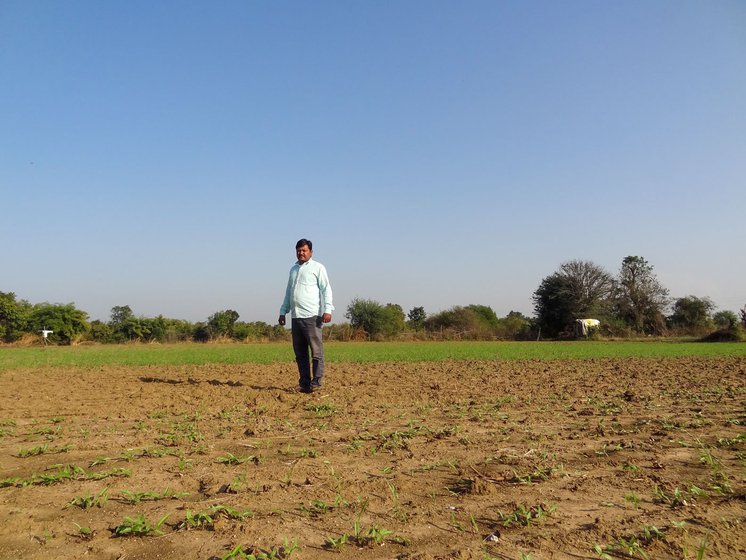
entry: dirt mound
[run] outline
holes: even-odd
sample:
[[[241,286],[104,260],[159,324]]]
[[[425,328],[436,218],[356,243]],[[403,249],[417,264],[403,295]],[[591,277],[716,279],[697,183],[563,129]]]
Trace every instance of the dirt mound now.
[[[704,337],[699,341],[704,342],[740,342],[744,341],[744,332],[740,329],[723,329],[721,330],[715,331]]]

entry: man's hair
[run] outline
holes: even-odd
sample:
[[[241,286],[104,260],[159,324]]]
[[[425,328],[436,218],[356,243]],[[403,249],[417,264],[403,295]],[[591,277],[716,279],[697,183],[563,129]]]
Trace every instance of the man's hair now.
[[[313,246],[311,241],[307,239],[304,238],[299,240],[296,244],[296,249],[298,249],[304,246],[308,246],[309,250],[313,251]]]

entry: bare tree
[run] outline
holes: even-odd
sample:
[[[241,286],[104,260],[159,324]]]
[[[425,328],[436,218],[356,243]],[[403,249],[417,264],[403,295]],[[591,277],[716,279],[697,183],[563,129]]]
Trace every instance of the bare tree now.
[[[555,336],[570,326],[575,319],[606,316],[611,306],[610,301],[614,286],[613,277],[600,266],[590,261],[573,260],[563,263],[558,271],[543,279],[533,296],[534,306],[539,326],[547,336]]]
[[[615,301],[618,315],[639,333],[660,334],[665,328],[665,318],[663,312],[669,302],[668,291],[658,280],[653,271],[653,266],[640,256],[628,256],[623,261],[615,291]]]

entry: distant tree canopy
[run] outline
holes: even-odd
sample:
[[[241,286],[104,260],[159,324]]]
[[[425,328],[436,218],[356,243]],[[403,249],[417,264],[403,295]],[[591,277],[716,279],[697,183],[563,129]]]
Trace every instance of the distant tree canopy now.
[[[739,318],[734,312],[725,310],[721,310],[713,314],[712,318],[715,326],[721,329],[731,329],[736,328],[739,324]]]
[[[638,333],[653,334],[662,334],[665,329],[664,311],[669,301],[669,291],[661,285],[653,271],[653,267],[644,258],[637,256],[629,256],[624,259],[615,288],[615,294],[614,299],[616,314]]]
[[[714,303],[707,297],[700,298],[695,296],[689,296],[678,298],[673,305],[673,311],[669,318],[669,322],[672,327],[688,329],[711,329],[713,325],[711,314],[714,308]]]
[[[7,342],[13,342],[20,339],[27,330],[31,311],[31,306],[27,301],[23,300],[18,301],[14,292],[0,292],[0,341]]]
[[[593,318],[601,320],[601,335],[631,336],[667,333],[699,337],[711,328],[738,330],[742,337],[740,322],[746,328],[746,305],[737,313],[726,311],[714,312],[714,304],[708,297],[686,296],[675,299],[669,309],[669,292],[658,280],[651,265],[641,256],[624,257],[616,278],[591,261],[573,260],[562,263],[556,271],[544,278],[532,295],[536,317],[527,317],[513,310],[501,319],[490,306],[479,304],[459,305],[428,315],[422,306],[412,307],[408,313],[397,303],[382,304],[371,299],[355,298],[348,305],[345,316],[350,323],[335,324],[324,330],[325,339],[346,340],[422,339],[527,340],[572,336],[575,319]],[[51,343],[70,344],[85,341],[104,343],[246,341],[288,340],[290,332],[283,325],[239,321],[239,313],[231,309],[216,311],[205,320],[196,323],[159,316],[147,317],[137,316],[129,305],[112,306],[109,321],[90,320],[87,313],[76,308],[74,304],[32,304],[25,300],[19,300],[14,292],[0,292],[0,343],[41,343],[41,329],[55,331],[47,338]]]
[[[54,342],[59,342],[63,344],[71,344],[80,340],[89,329],[88,314],[78,309],[72,304],[57,304],[41,303],[33,306],[29,320],[29,330],[34,333],[40,333],[43,329],[54,331],[48,338]]]
[[[414,307],[408,312],[407,317],[409,326],[415,330],[421,330],[424,326],[427,315],[425,311],[424,307]]]
[[[470,339],[526,339],[532,337],[534,325],[532,320],[517,312],[512,311],[503,319],[498,318],[492,307],[482,305],[472,304],[465,307],[456,306],[428,317],[425,323],[427,330],[431,332],[440,332],[445,338]]]
[[[662,334],[666,327],[664,311],[668,303],[668,290],[661,285],[653,271],[653,267],[643,257],[629,256],[623,260],[619,275],[615,278],[596,264],[586,261],[570,261],[561,265],[559,270],[543,279],[533,296],[538,325],[545,336],[552,337],[568,332],[575,319],[586,318],[596,318],[608,323],[620,324],[639,334]]]
[[[546,336],[553,337],[565,330],[578,318],[595,318],[608,316],[611,305],[610,299],[614,286],[613,277],[601,267],[590,261],[573,260],[562,264],[557,272],[543,279],[533,298],[538,324]]]
[[[379,336],[390,337],[402,332],[406,329],[405,316],[401,305],[389,303],[384,305],[369,299],[354,298],[347,308],[345,317],[349,319],[352,327],[364,331],[370,339]]]
[[[233,335],[234,326],[240,315],[235,310],[223,310],[215,313],[208,318],[207,327],[211,338],[232,337]]]

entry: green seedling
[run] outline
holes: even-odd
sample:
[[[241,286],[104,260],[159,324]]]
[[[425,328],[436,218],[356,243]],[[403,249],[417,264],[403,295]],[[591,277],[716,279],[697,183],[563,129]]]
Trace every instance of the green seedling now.
[[[664,489],[656,485],[654,492],[654,501],[658,503],[668,504],[672,508],[676,508],[687,504],[683,493],[680,489],[676,488],[671,493],[667,493]]]
[[[337,539],[328,536],[324,546],[327,548],[336,551],[340,551],[341,547],[348,543],[352,543],[359,547],[370,547],[376,545],[381,545],[388,540],[392,542],[400,543],[406,543],[404,539],[397,537],[387,538],[394,533],[389,530],[375,525],[364,532],[358,520],[356,519],[353,524],[353,532],[351,535],[346,533]]]
[[[325,544],[326,547],[337,552],[339,552],[344,545],[348,544],[349,540],[349,535],[345,534],[335,540],[333,537],[327,537]]]
[[[518,526],[527,526],[544,521],[546,517],[551,515],[557,510],[555,505],[544,506],[544,504],[536,506],[528,507],[520,503],[514,511],[507,515],[499,512],[503,526],[507,527]]]
[[[103,464],[112,460],[110,457],[100,456],[96,458],[91,463],[89,466],[91,468],[102,465]]]
[[[220,516],[230,519],[242,520],[254,516],[253,512],[249,510],[245,511],[240,511],[234,508],[222,505],[214,505],[207,509],[199,512],[193,513],[188,510],[184,521],[178,526],[180,529],[199,528],[209,528],[213,526],[215,520]]]
[[[102,507],[108,500],[108,487],[106,487],[97,494],[90,494],[83,496],[76,497],[68,503],[66,507],[78,507],[82,509],[88,509],[94,507]]]
[[[77,523],[74,523],[77,529],[77,534],[76,536],[82,539],[87,540],[91,539],[93,536],[93,531],[90,527],[82,526]]]
[[[299,509],[306,514],[312,517],[317,517],[320,515],[328,513],[333,507],[321,500],[315,499],[310,502],[308,506],[301,504]]]
[[[553,467],[544,467],[536,466],[533,471],[520,475],[515,471],[513,472],[514,476],[509,482],[524,484],[529,485],[536,481],[545,481],[550,478],[554,471]]]
[[[696,560],[703,560],[705,556],[705,552],[708,542],[709,533],[707,534],[706,534],[698,549],[696,557]]]
[[[135,492],[124,490],[121,493],[124,500],[132,504],[137,504],[143,501],[155,501],[165,499],[181,498],[189,495],[189,493],[177,493],[167,489],[161,493],[155,492]]]
[[[181,529],[198,528],[205,528],[203,527],[211,528],[214,524],[214,518],[204,511],[192,513],[191,510],[187,510],[186,513],[185,520],[177,527]]]
[[[746,442],[746,434],[741,433],[733,438],[718,438],[718,447],[735,447]]]
[[[594,551],[598,557],[602,560],[613,560],[612,556],[607,552],[614,550],[610,547],[604,547],[598,544],[594,544]]]
[[[43,473],[33,476],[31,480],[31,484],[50,485],[58,483],[64,480],[69,480],[73,478],[85,477],[85,470],[75,465],[70,464],[68,465],[54,465],[49,469],[57,468],[57,473]]]
[[[286,537],[282,546],[278,547],[273,547],[270,551],[266,552],[250,547],[246,547],[243,545],[239,545],[224,555],[221,560],[232,560],[236,559],[247,560],[284,560],[290,558],[296,551],[300,550],[297,539],[293,539],[291,544]]]
[[[626,539],[620,537],[617,541],[616,548],[621,550],[628,556],[633,558],[638,556],[646,560],[648,557],[643,548],[642,544],[634,535]]]
[[[136,536],[154,536],[163,534],[160,528],[168,517],[169,513],[163,517],[154,525],[145,518],[144,514],[141,514],[137,517],[125,517],[123,522],[112,530],[115,537]]]
[[[323,417],[331,415],[335,410],[334,405],[327,403],[309,403],[305,405],[305,410],[315,412],[318,416]]]
[[[260,463],[258,457],[251,455],[240,457],[238,457],[231,453],[227,453],[226,456],[218,457],[215,462],[228,465],[238,465],[247,462],[253,462],[256,464]]]
[[[632,507],[639,508],[640,498],[635,492],[631,492],[624,496],[625,501],[626,501],[634,506]]]
[[[41,455],[47,452],[48,448],[48,443],[43,445],[31,448],[22,448],[17,451],[16,457],[23,458]]]

